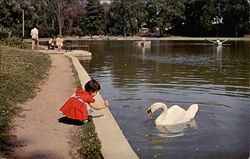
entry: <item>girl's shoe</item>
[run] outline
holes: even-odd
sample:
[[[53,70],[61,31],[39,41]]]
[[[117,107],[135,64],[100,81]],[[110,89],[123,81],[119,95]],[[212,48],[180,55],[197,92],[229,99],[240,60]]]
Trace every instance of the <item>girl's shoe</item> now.
[[[88,123],[88,120],[82,120],[81,122],[84,124]]]

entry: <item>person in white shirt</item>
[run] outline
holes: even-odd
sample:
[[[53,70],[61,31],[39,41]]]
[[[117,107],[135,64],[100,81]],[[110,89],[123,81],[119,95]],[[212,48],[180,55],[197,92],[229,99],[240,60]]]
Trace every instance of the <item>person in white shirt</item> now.
[[[63,41],[62,36],[58,36],[56,39],[56,44],[60,52],[63,46],[63,43],[64,39]]]
[[[33,51],[36,44],[38,48],[39,46],[39,32],[37,28],[35,26],[31,31],[30,36],[31,34],[32,44],[32,49]]]

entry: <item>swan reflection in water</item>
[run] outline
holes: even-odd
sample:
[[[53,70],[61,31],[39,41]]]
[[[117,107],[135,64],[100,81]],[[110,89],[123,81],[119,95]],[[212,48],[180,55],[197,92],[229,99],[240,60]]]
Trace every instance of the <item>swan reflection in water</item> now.
[[[178,137],[182,136],[187,135],[188,131],[186,131],[190,128],[194,130],[196,130],[197,129],[197,125],[194,118],[193,120],[192,120],[192,121],[185,123],[178,124],[174,125],[165,125],[167,126],[160,125],[156,125],[156,127],[159,132],[158,136],[165,138],[169,138]]]
[[[149,132],[145,135],[147,136],[150,143],[155,145],[150,146],[150,149],[156,149],[160,150],[165,149],[162,145],[168,142],[172,138],[179,137],[183,136],[188,135],[198,128],[195,119],[192,120],[188,122],[174,125],[156,125],[156,129],[159,131],[155,133],[151,133]]]

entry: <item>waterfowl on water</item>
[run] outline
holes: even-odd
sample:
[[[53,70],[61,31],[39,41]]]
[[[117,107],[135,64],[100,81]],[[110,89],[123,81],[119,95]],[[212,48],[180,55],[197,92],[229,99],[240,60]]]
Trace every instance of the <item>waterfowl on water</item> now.
[[[189,110],[184,110],[184,109],[177,105],[171,106],[173,107],[168,108],[166,104],[159,102],[158,102],[151,105],[148,110],[148,117],[149,117],[158,109],[163,109],[163,112],[159,115],[155,121],[155,124],[158,125],[171,125],[183,123],[187,122],[193,119],[195,116],[199,108],[197,104],[193,104],[187,109]]]

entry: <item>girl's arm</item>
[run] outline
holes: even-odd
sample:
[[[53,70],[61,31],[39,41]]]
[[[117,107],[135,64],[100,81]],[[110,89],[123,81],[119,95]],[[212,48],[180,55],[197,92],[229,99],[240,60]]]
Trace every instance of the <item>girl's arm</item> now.
[[[105,108],[109,106],[110,105],[108,101],[106,100],[103,105],[98,105],[95,103],[90,103],[90,106],[96,110],[100,110]]]

